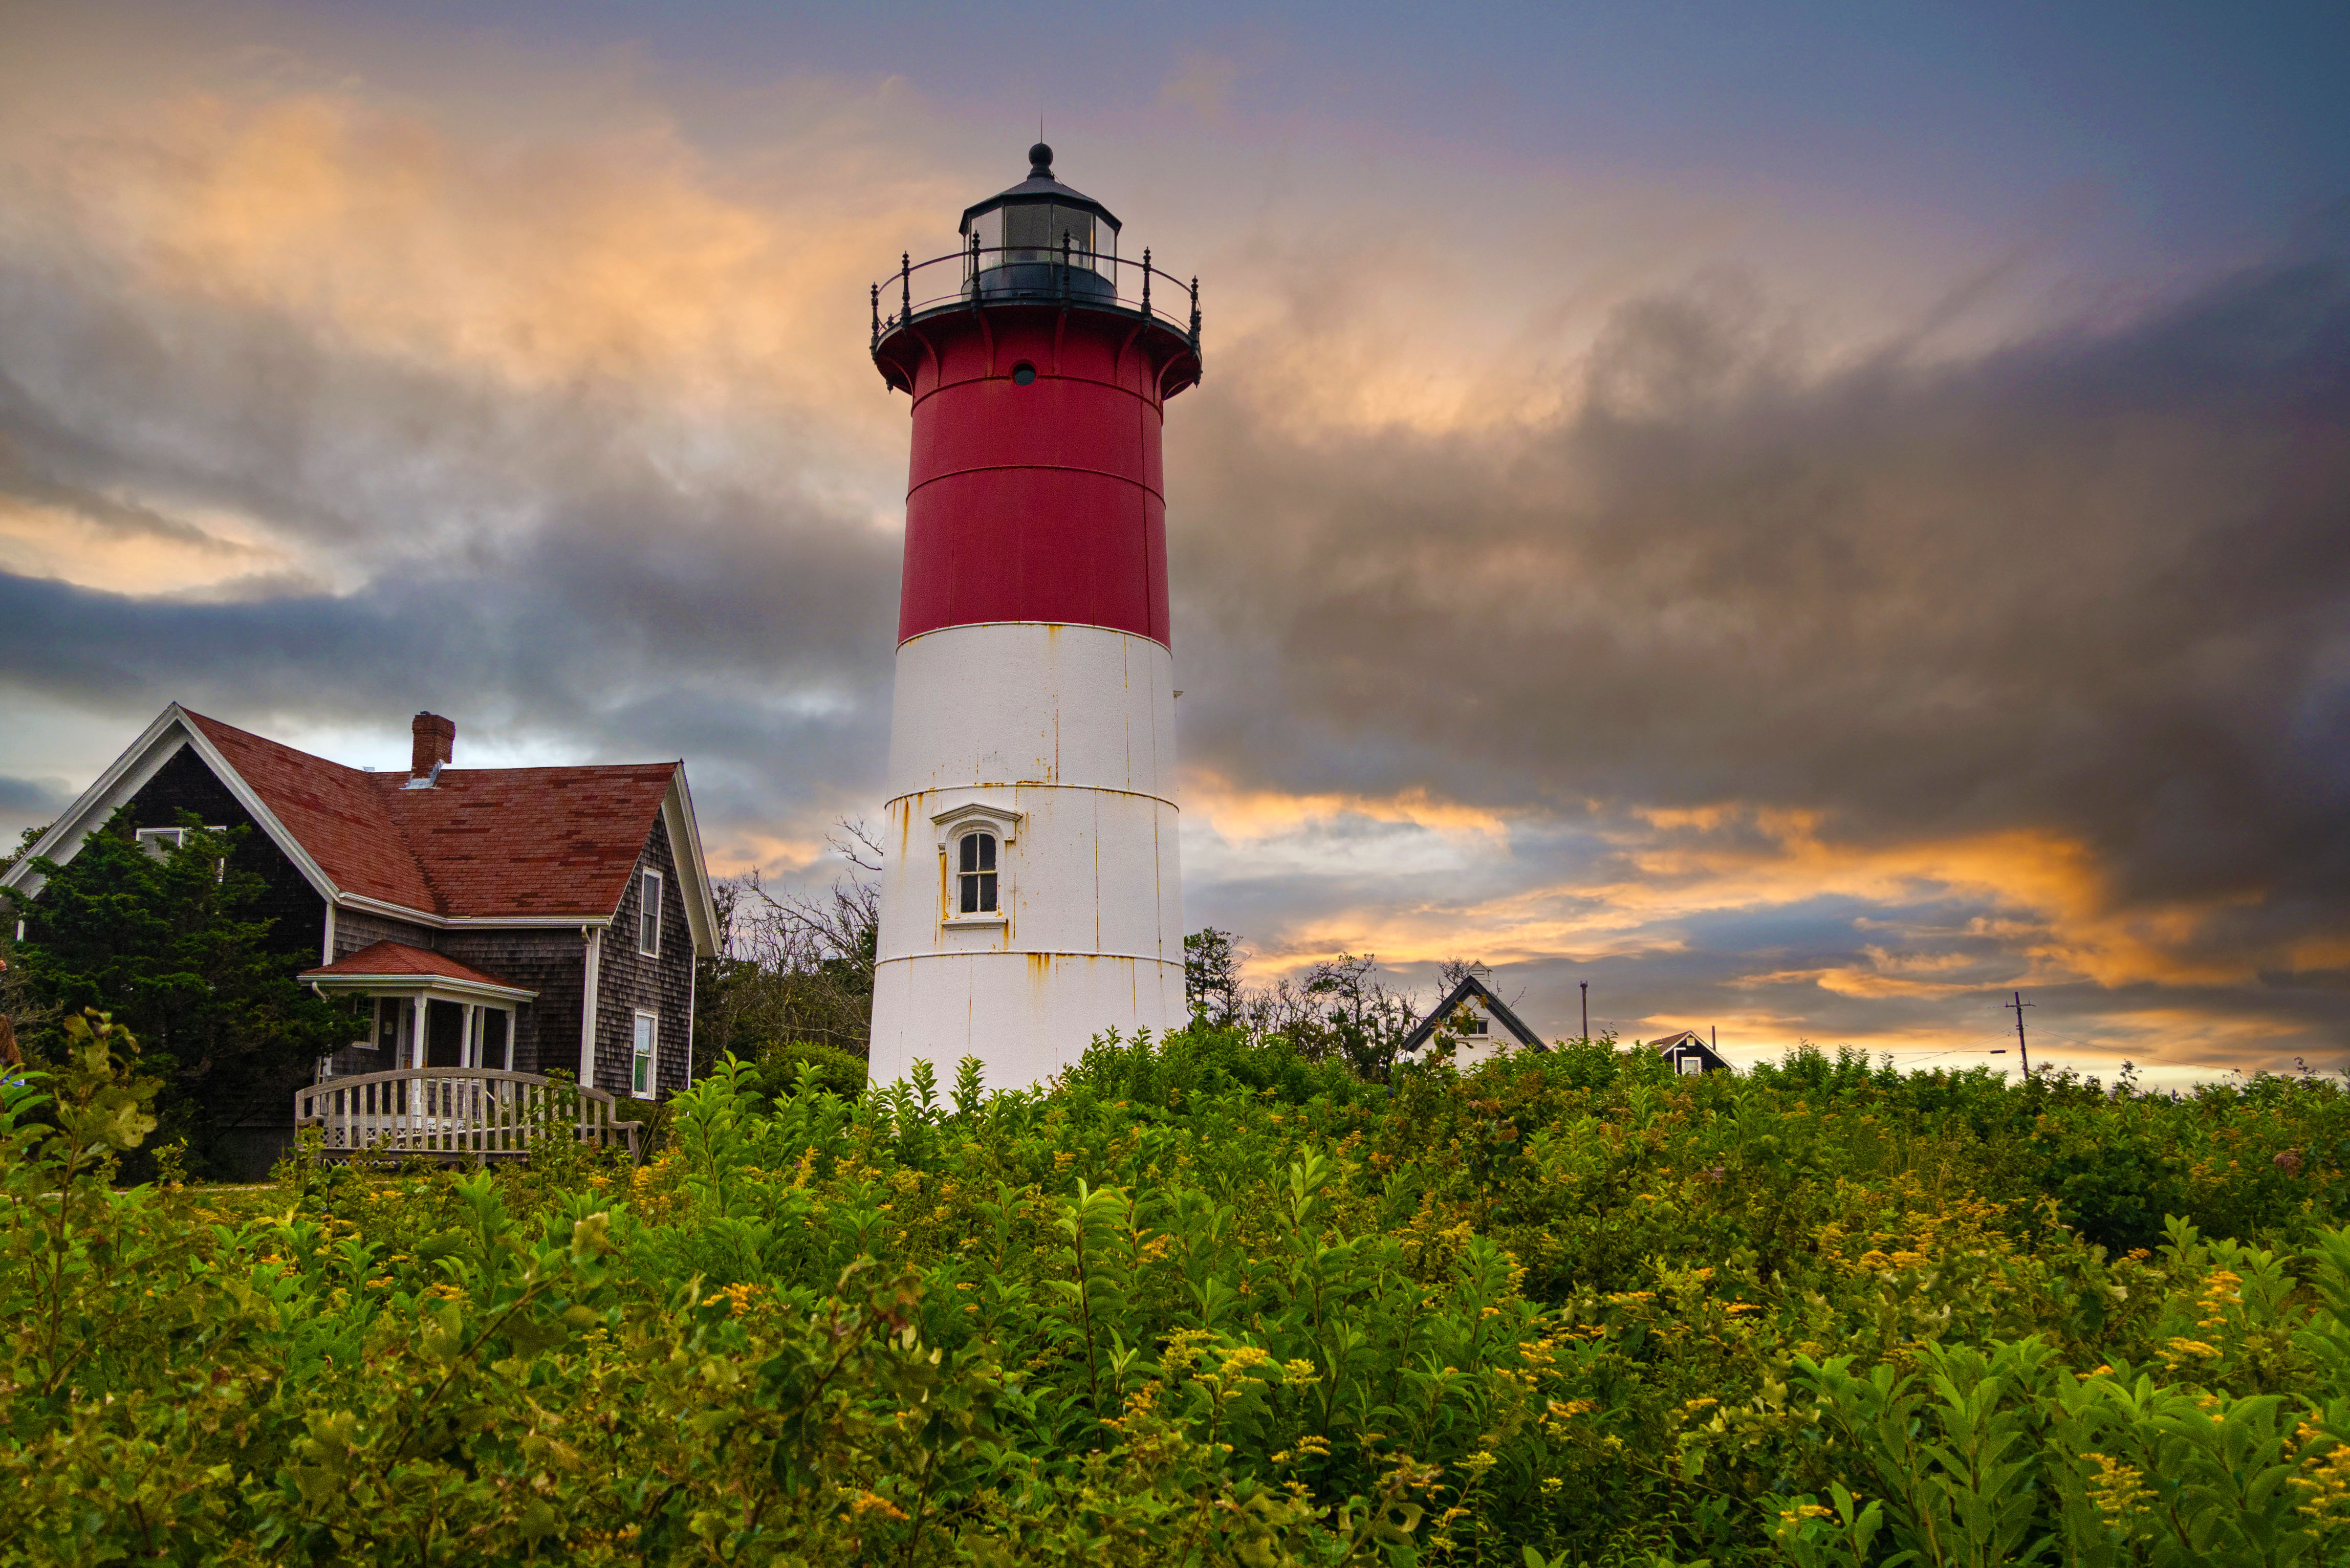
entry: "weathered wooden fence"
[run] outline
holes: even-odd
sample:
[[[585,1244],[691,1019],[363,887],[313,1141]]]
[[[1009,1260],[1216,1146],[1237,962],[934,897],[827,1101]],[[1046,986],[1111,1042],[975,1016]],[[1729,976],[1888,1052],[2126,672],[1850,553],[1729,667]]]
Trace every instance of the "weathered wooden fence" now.
[[[549,1138],[567,1138],[607,1146],[624,1141],[632,1158],[642,1158],[639,1141],[643,1124],[618,1119],[615,1097],[608,1091],[557,1082],[537,1075],[487,1068],[423,1067],[328,1080],[296,1092],[296,1129],[318,1128],[328,1158],[392,1158],[412,1155],[455,1161],[526,1158],[536,1142]]]

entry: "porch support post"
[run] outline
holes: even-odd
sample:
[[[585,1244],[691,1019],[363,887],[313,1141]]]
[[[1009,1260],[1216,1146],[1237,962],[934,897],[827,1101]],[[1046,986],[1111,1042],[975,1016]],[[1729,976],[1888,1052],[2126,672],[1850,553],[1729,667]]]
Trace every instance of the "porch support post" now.
[[[582,1088],[595,1087],[595,1054],[600,984],[600,955],[604,929],[600,926],[587,928],[583,968],[583,992],[578,1083]]]

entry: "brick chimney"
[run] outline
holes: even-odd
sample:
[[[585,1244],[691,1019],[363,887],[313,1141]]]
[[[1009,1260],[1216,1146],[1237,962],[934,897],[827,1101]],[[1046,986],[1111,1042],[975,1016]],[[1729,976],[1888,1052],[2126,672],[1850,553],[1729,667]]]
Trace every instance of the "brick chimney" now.
[[[439,767],[452,761],[454,725],[451,720],[430,712],[419,711],[412,722],[412,743],[411,779],[430,779]]]

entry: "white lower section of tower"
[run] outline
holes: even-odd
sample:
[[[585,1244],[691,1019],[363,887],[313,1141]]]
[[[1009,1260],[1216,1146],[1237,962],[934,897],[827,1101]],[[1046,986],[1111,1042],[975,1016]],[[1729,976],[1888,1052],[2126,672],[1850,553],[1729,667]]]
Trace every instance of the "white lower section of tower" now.
[[[1097,627],[1008,622],[945,628],[908,640],[898,649],[870,1070],[876,1083],[900,1079],[920,1059],[950,1081],[963,1055],[979,1057],[991,1087],[1026,1087],[1076,1061],[1097,1033],[1180,1028],[1185,1013],[1171,655],[1149,639]],[[996,911],[962,912],[956,844],[974,830],[997,837]]]

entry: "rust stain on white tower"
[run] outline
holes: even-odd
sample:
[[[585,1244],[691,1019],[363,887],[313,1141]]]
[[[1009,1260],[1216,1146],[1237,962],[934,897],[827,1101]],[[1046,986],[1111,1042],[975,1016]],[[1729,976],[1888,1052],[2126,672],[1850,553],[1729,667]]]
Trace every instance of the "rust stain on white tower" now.
[[[1160,433],[1165,401],[1200,379],[1198,288],[1118,253],[1118,220],[1053,176],[1051,149],[1037,145],[1027,180],[965,211],[958,253],[902,270],[875,292],[873,356],[888,385],[912,397],[912,449],[889,774],[889,854],[884,873],[869,1070],[879,1083],[900,1078],[920,1059],[947,1075],[965,1054],[981,1058],[992,1086],[1026,1086],[1072,1063],[1100,1031],[1177,1028],[1185,1017],[1173,699]]]

